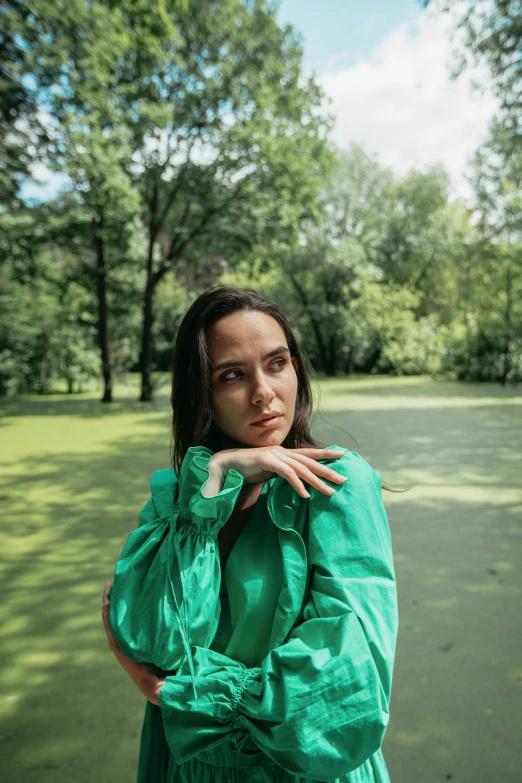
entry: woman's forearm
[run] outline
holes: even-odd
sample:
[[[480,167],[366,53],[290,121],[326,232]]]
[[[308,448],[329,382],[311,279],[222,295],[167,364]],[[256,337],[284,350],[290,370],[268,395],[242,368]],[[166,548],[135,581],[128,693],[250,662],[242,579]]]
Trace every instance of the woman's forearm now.
[[[121,666],[125,669],[132,680],[139,689],[148,700],[157,705],[158,703],[158,695],[160,687],[164,680],[155,674],[152,667],[147,664],[133,661],[125,657],[121,651],[117,650],[114,654]]]

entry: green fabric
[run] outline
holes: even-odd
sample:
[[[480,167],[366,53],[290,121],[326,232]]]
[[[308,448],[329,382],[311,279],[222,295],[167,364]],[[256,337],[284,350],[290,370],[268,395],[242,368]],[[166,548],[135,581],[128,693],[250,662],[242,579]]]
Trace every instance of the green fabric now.
[[[215,650],[239,661],[247,666],[259,666],[269,651],[270,638],[275,611],[283,583],[282,561],[276,527],[271,523],[267,506],[267,497],[270,480],[263,485],[260,494],[247,520],[226,561],[220,590],[221,614],[215,638],[210,647]]]
[[[202,447],[191,447],[184,458],[179,477],[172,470],[156,471],[151,478],[151,497],[140,513],[139,527],[130,533],[116,566],[111,592],[110,626],[123,653],[134,660],[151,662],[169,672],[159,695],[159,707],[147,701],[141,739],[137,783],[259,783],[309,781],[348,783],[390,783],[381,748],[388,721],[398,618],[391,536],[382,498],[382,477],[359,454],[346,450],[341,458],[321,460],[348,479],[329,497],[310,486],[311,497],[303,500],[283,477],[274,477],[267,493],[267,510],[277,534],[283,579],[270,630],[269,651],[258,666],[247,665],[230,655],[211,649],[221,617],[221,578],[217,534],[230,517],[245,478],[235,470],[228,471],[222,491],[211,499],[201,493],[209,476],[206,466],[213,453]]]

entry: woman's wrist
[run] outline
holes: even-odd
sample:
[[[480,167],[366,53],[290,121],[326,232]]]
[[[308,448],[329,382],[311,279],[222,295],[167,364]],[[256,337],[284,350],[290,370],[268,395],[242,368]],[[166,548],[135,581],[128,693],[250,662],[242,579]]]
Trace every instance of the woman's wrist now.
[[[159,691],[164,680],[158,677],[151,669],[148,664],[134,661],[125,657],[121,650],[114,652],[118,661],[128,674],[134,683],[147,699],[155,704],[158,704],[158,697]]]
[[[225,478],[226,469],[222,459],[218,453],[212,456],[207,464],[206,468],[209,474],[209,477],[202,492],[204,497],[213,497],[221,492]]]

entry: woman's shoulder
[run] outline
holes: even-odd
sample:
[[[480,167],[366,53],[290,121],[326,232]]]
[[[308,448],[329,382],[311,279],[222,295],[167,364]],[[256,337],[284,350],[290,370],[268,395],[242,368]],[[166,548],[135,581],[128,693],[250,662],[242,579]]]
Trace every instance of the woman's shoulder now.
[[[363,545],[370,551],[376,546],[390,546],[390,537],[388,521],[382,498],[382,477],[360,453],[345,449],[343,455],[330,460],[320,461],[348,479],[341,485],[334,482],[326,482],[336,491],[331,495],[327,495],[314,487],[310,486],[309,515],[311,540],[325,550],[331,545],[332,552],[338,547],[340,551],[345,552],[345,545]],[[331,449],[338,448],[332,445]]]
[[[321,459],[319,461],[347,478],[343,486],[349,485],[356,486],[363,486],[372,482],[376,476],[380,475],[362,455],[357,452],[336,445],[332,445],[325,448],[332,451],[341,450],[344,452],[341,456]]]

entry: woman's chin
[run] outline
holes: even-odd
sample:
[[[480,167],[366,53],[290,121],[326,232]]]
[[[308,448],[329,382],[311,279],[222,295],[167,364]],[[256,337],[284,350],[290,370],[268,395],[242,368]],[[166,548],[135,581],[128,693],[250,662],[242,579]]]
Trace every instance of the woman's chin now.
[[[234,435],[229,434],[224,440],[227,445],[223,445],[223,448],[236,448],[247,447],[252,448],[264,446],[278,446],[283,443],[288,433],[287,429],[280,426],[267,428],[257,427],[253,425],[248,425],[249,429],[245,432]]]
[[[278,429],[274,429],[262,431],[262,429],[255,435],[255,439],[250,436],[249,440],[252,446],[278,446],[282,444],[287,434],[286,432]],[[254,429],[259,429],[257,428],[251,427]]]

